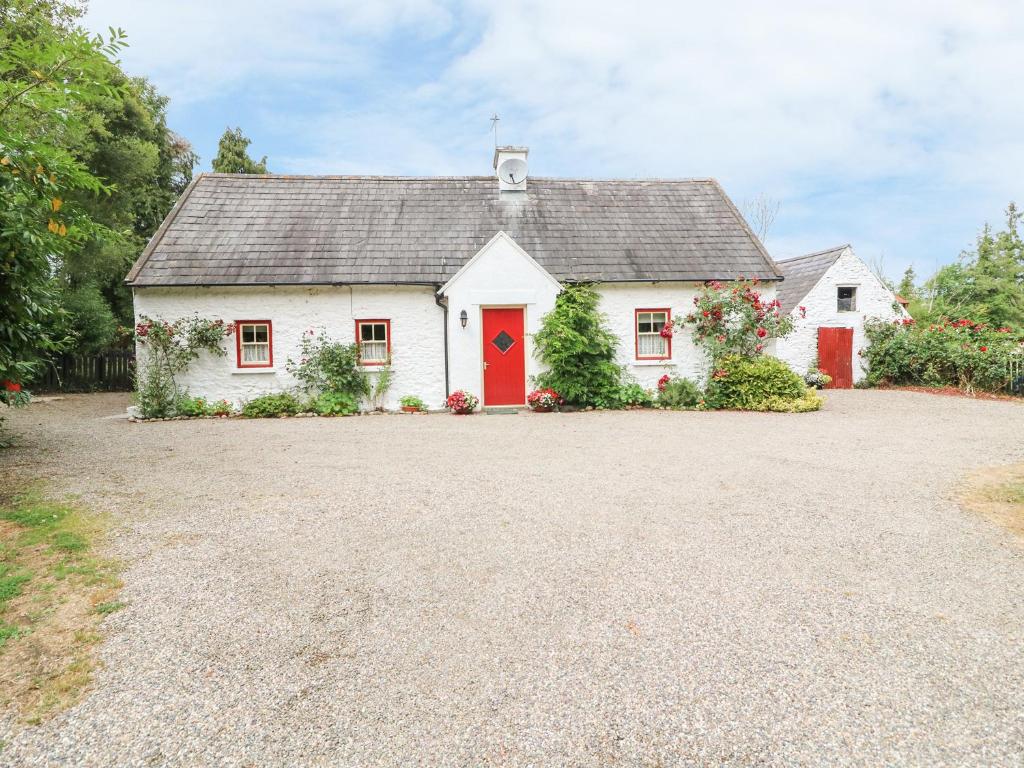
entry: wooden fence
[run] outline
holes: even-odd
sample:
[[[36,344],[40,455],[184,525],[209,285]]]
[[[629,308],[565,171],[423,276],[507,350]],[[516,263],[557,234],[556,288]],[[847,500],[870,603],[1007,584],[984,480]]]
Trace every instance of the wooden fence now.
[[[55,391],[70,392],[93,391],[127,391],[132,389],[135,363],[135,354],[133,350],[113,350],[92,355],[64,355],[52,361],[38,380],[30,384],[33,391]]]

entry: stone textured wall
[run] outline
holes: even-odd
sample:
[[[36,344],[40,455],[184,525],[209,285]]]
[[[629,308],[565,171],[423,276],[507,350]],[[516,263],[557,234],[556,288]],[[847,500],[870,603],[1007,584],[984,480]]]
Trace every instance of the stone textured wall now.
[[[617,284],[611,282],[597,287],[601,297],[600,309],[606,316],[608,326],[620,339],[618,359],[644,388],[654,388],[663,374],[686,377],[703,386],[707,373],[708,363],[703,351],[693,343],[691,329],[678,324],[672,337],[671,360],[661,361],[636,360],[634,326],[636,309],[651,308],[670,308],[673,319],[683,319],[693,308],[693,300],[699,291],[693,282],[673,283],[659,283]],[[761,286],[761,292],[769,301],[775,297],[776,290],[773,284],[766,283]]]
[[[210,319],[272,321],[273,369],[238,369],[233,338],[225,358],[204,353],[178,381],[194,396],[225,398],[237,404],[259,395],[289,389],[297,383],[285,368],[287,358],[297,358],[301,336],[309,329],[325,330],[331,338],[346,342],[354,341],[356,319],[390,319],[393,382],[384,402],[387,408],[397,408],[400,396],[415,393],[433,409],[444,407],[443,312],[435,303],[431,287],[272,287],[247,288],[136,288],[134,294],[135,314],[170,320],[194,314]],[[378,371],[368,366],[372,382]]]
[[[855,383],[866,375],[859,352],[868,344],[864,331],[864,320],[871,318],[891,320],[910,316],[900,307],[894,311],[895,296],[850,249],[846,250],[800,303],[806,308],[806,317],[801,320],[798,310],[794,308],[795,329],[789,336],[777,342],[776,354],[793,368],[798,374],[803,375],[817,360],[817,332],[819,327],[853,327],[853,374]],[[837,308],[837,289],[841,286],[856,286],[856,312],[839,312]]]

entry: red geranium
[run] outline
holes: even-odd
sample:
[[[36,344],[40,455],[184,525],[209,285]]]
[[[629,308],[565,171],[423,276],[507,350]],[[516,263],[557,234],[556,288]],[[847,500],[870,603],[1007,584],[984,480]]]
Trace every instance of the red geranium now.
[[[446,401],[447,407],[453,412],[457,414],[464,414],[471,413],[477,406],[479,402],[477,397],[463,390],[457,390],[450,395]]]
[[[980,349],[981,352],[986,352],[988,351],[988,347],[986,346],[981,346]]]
[[[8,380],[4,380],[3,383],[4,388],[9,392],[15,392],[13,393],[21,392],[21,384]]]
[[[563,398],[554,390],[550,388],[533,390],[527,397],[527,403],[533,410],[542,409],[549,410],[557,407],[564,402]]]

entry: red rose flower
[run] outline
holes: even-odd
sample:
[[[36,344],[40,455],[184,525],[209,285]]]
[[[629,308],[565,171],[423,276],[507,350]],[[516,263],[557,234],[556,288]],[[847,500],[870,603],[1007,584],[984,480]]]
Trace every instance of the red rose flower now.
[[[768,334],[767,330],[763,327],[759,327],[756,332],[756,335],[760,338],[765,338]]]
[[[988,351],[988,347],[986,346],[981,346],[980,349],[981,352],[986,352]]]
[[[670,375],[666,374],[659,379],[657,383],[657,387],[659,391],[664,391],[666,386],[670,379]]]

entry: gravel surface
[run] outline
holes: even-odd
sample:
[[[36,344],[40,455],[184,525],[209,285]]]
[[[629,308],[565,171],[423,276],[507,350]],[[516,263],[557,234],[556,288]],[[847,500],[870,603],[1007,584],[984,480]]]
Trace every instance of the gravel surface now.
[[[123,396],[93,395],[37,404],[9,419],[22,445],[0,455],[0,472],[44,476],[52,487],[114,514],[120,528],[110,548],[126,561],[124,609],[107,619],[96,686],[83,703],[42,726],[21,728],[0,720],[0,763],[23,766],[714,765],[1021,765],[1024,760],[1024,547],[1000,529],[959,509],[951,494],[970,468],[1024,460],[1024,406],[899,392],[829,392],[825,411],[808,415],[644,412],[452,417],[447,415],[129,424]]]

